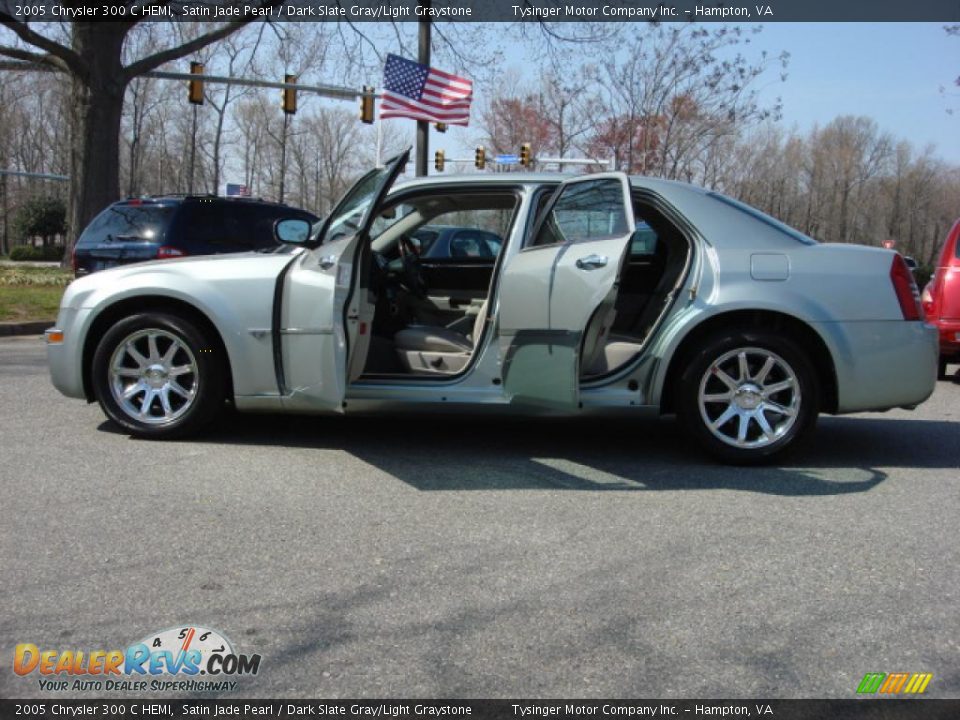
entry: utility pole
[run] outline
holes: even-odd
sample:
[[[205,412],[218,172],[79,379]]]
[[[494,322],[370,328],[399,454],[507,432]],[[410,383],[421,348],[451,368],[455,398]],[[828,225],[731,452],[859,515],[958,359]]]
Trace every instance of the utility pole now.
[[[194,191],[195,165],[196,151],[197,117],[197,111],[198,107],[195,103],[192,108],[192,117],[191,140],[189,162],[188,193],[192,195]]]
[[[418,120],[416,136],[416,176],[426,176],[428,172],[429,138],[429,122],[425,120]],[[427,19],[420,19],[419,24],[418,62],[423,65],[430,66],[431,37],[431,22]],[[425,10],[431,8],[431,0],[418,0],[418,5]],[[427,17],[426,12],[420,17]]]
[[[279,180],[279,193],[278,202],[283,203],[285,199],[285,182],[287,155],[287,147],[288,133],[290,114],[284,114],[283,121],[281,143],[280,177]]]
[[[315,156],[315,193],[312,211],[319,216],[324,216],[320,206],[321,202],[320,181],[321,183],[320,160],[320,156],[318,152]]]

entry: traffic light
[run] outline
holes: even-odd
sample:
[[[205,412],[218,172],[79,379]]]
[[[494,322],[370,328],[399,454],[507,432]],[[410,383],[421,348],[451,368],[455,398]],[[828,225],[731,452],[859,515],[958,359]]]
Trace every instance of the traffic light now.
[[[364,86],[360,101],[360,118],[363,123],[371,125],[374,121],[374,87]]]
[[[485,168],[486,157],[485,152],[485,148],[482,146],[477,146],[475,153],[475,167],[481,170]]]
[[[201,105],[204,103],[203,90],[203,81],[198,79],[193,79],[189,81],[188,94],[188,100],[190,104]],[[201,62],[190,62],[190,75],[204,75],[204,66]]]
[[[531,156],[531,146],[528,142],[521,145],[519,159],[520,164],[526,167],[530,166],[532,161]]]
[[[293,88],[284,88],[282,91],[282,104],[283,112],[287,114],[295,114],[297,110],[297,91]],[[284,74],[284,84],[296,84],[298,76],[289,74]]]
[[[442,172],[444,170],[445,158],[445,154],[443,150],[439,150],[435,152],[435,168],[438,172]]]
[[[446,123],[439,122],[434,125],[437,132],[442,133],[446,132],[448,127]]]

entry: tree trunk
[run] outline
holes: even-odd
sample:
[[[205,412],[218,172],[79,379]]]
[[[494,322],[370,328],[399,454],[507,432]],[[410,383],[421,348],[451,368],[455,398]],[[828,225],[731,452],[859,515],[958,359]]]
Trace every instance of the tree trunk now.
[[[0,254],[5,255],[9,254],[10,245],[8,235],[8,218],[9,212],[8,189],[8,177],[5,175],[0,175],[0,203],[2,203],[2,207],[0,207],[0,216],[2,216],[2,231],[0,231]]]
[[[73,48],[88,65],[88,71],[82,75],[72,75],[71,96],[71,144],[68,231],[65,246],[64,264],[68,264],[78,236],[97,213],[119,198],[119,136],[126,83],[123,77],[121,61],[122,48],[127,26],[118,23],[73,22]]]

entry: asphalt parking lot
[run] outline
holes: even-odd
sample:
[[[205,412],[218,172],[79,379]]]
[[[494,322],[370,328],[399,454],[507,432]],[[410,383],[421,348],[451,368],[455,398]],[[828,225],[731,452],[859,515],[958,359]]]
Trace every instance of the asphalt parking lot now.
[[[674,422],[508,422],[455,418],[335,418],[230,416],[214,432],[193,442],[152,443],[130,439],[108,424],[97,406],[61,397],[49,383],[40,339],[0,339],[0,697],[41,697],[36,677],[20,678],[11,671],[14,645],[25,641],[60,650],[122,648],[158,630],[191,622],[221,630],[241,652],[262,654],[260,674],[242,679],[233,695],[248,697],[852,697],[865,672],[933,672],[929,697],[960,697],[960,548],[960,384],[940,382],[934,397],[917,410],[821,419],[813,445],[785,466],[750,469],[717,466],[694,452]]]

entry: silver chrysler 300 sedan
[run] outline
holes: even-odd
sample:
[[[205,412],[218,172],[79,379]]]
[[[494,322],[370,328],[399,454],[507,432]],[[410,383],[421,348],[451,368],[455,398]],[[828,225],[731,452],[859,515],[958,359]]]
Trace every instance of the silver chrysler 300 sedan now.
[[[394,187],[408,152],[361,178],[326,219],[314,226],[293,217],[276,223],[280,251],[150,262],[103,272],[73,281],[64,295],[56,327],[47,333],[52,382],[65,395],[99,402],[107,416],[135,436],[162,439],[192,433],[212,421],[228,397],[240,411],[331,413],[424,410],[626,415],[674,413],[707,450],[726,462],[751,463],[774,457],[811,433],[818,415],[915,406],[930,396],[936,381],[937,335],[923,320],[916,285],[900,254],[874,247],[822,244],[737,201],[691,185],[608,172],[571,178],[526,174],[422,178]],[[431,258],[422,239],[426,228],[457,228],[458,251]]]

